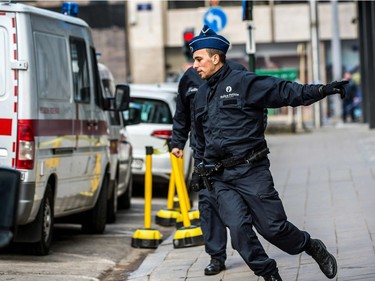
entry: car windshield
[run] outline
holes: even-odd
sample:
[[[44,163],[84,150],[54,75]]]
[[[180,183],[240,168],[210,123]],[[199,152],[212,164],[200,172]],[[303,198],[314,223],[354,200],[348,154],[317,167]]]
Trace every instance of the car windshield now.
[[[173,124],[172,115],[170,111],[168,104],[164,102],[159,100],[139,98],[132,98],[130,104],[130,108],[136,108],[140,110],[140,118],[142,123],[168,124]]]

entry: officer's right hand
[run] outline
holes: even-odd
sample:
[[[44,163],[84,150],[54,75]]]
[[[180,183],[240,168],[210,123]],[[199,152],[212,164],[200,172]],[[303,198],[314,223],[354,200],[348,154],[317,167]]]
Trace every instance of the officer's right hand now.
[[[171,152],[172,154],[179,158],[183,157],[183,150],[182,150],[178,148],[173,148]]]
[[[350,82],[346,80],[341,80],[343,81],[335,81],[325,85],[320,86],[319,89],[320,94],[324,95],[325,96],[336,94],[340,94],[340,95],[342,99],[345,98],[345,88],[344,86]]]
[[[195,192],[198,192],[206,187],[204,185],[202,179],[197,173],[193,172],[190,184],[190,189]]]

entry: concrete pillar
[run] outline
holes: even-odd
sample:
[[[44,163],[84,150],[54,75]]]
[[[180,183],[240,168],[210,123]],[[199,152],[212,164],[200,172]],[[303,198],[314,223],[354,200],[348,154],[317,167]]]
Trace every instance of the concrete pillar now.
[[[129,49],[131,81],[133,83],[157,83],[164,82],[166,78],[165,73],[164,36],[165,25],[163,16],[164,10],[163,6],[166,1],[156,0],[150,1],[146,3],[138,0],[128,2],[128,28]]]

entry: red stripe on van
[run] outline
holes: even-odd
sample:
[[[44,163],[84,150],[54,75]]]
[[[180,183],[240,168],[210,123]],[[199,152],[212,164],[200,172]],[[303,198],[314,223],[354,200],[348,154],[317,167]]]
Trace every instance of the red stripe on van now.
[[[15,28],[16,26],[15,22],[15,18],[12,18],[12,27]]]
[[[14,59],[17,59],[17,50],[14,50]],[[15,72],[17,72],[16,70]]]
[[[15,152],[16,150],[16,142],[13,142],[12,147],[12,152]]]
[[[14,112],[17,113],[18,105],[17,107],[17,102],[15,102],[14,105]]]
[[[88,126],[89,120],[84,120],[80,121],[78,120],[50,119],[48,120],[19,120],[20,122],[25,121],[31,121],[34,132],[34,136],[53,136],[76,135],[108,135],[108,127],[106,121],[99,121],[97,125],[97,130],[91,129],[93,130],[88,130]]]
[[[18,86],[16,86],[18,85],[14,86],[14,96],[16,96],[17,98],[18,94]]]
[[[17,42],[17,37],[15,33],[13,35],[13,43],[16,44]]]
[[[0,12],[0,16],[5,16],[7,14],[4,12]]]
[[[18,71],[14,71],[14,80],[17,81],[18,79]],[[16,51],[15,50],[15,52],[16,52]]]
[[[12,119],[8,119],[0,118],[0,135],[10,136],[12,132]]]

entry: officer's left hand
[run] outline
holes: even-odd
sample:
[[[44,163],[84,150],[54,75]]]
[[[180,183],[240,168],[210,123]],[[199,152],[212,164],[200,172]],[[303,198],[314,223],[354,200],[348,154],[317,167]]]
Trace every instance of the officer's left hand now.
[[[335,81],[325,85],[320,86],[319,89],[320,94],[322,94],[325,96],[336,94],[340,94],[341,99],[345,98],[345,88],[344,86],[350,82],[346,80],[341,80],[343,81]]]

